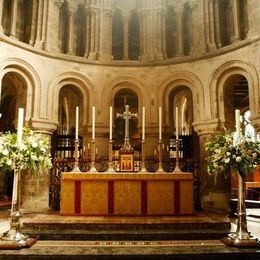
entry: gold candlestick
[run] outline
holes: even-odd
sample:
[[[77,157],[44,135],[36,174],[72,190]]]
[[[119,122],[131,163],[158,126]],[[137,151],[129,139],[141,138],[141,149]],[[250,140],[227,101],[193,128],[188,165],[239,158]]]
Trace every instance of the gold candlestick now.
[[[72,172],[81,172],[79,168],[79,139],[75,139],[75,143],[74,158],[75,162],[74,165],[74,169],[73,167]]]
[[[89,172],[97,172],[95,165],[96,153],[95,139],[92,139],[91,150],[91,163]]]
[[[114,173],[115,173],[115,171],[113,167],[113,142],[111,138],[109,141],[109,155],[108,168],[107,172]]]
[[[147,172],[145,165],[145,140],[142,140],[142,159],[141,170],[139,171],[143,172]]]
[[[180,144],[178,139],[176,139],[176,164],[175,168],[173,172],[182,172],[179,166],[179,146]]]
[[[160,138],[159,143],[159,166],[157,172],[164,172],[162,165],[162,141]]]

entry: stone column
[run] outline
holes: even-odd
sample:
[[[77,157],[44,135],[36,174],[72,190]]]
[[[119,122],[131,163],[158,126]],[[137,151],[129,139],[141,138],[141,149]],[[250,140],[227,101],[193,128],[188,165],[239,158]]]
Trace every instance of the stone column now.
[[[3,27],[2,23],[3,11],[3,5],[4,1],[2,1],[4,0],[0,1],[0,34],[3,34]]]
[[[74,22],[75,18],[76,6],[69,6],[69,22],[68,39],[68,43],[67,54],[73,55],[75,54],[74,47]]]
[[[47,23],[46,40],[44,44],[44,49],[50,52],[60,52],[58,44],[59,21],[59,15],[60,9],[62,2],[61,0],[55,0],[53,1],[49,1],[48,4],[48,19],[46,23]]]
[[[17,18],[18,6],[18,0],[12,0],[12,12],[11,16],[10,33],[10,37],[15,38],[17,38],[16,31]]]
[[[176,56],[183,56],[184,54],[183,37],[183,25],[182,21],[183,15],[183,7],[182,5],[178,5],[176,9],[177,23],[177,45]]]
[[[29,44],[33,46],[35,42],[36,38],[37,21],[37,1],[35,0],[33,0],[32,5],[33,5],[32,8],[32,21],[31,32]]]
[[[156,26],[155,39],[156,49],[155,47],[156,55],[156,60],[163,60],[165,56],[165,31],[164,33],[165,25],[165,21],[164,12],[162,9],[158,9],[156,12],[155,16],[156,18]]]
[[[240,22],[239,16],[240,18],[239,5],[239,0],[232,0],[232,7],[233,17],[234,31],[234,35],[232,35],[231,40],[232,43],[240,40],[241,37]]]
[[[123,58],[124,60],[128,60],[129,58],[128,54],[129,55],[128,51],[129,45],[128,46],[129,42],[129,18],[129,17],[127,16],[123,17],[124,31],[123,39],[124,37],[123,46]]]
[[[42,21],[43,5],[43,0],[38,0],[38,10],[37,25],[37,29],[35,45],[33,46],[37,47],[42,48],[42,43],[43,45],[42,38],[42,33],[41,35],[42,29]]]
[[[85,8],[86,16],[86,22],[85,27],[86,25],[86,36],[85,51],[84,56],[86,59],[89,55],[90,50],[90,46],[91,30],[91,13],[88,7]]]
[[[214,31],[214,17],[213,4],[212,0],[205,0],[204,3],[205,20],[205,24],[206,28],[205,27],[206,33],[206,38],[208,51],[215,50],[216,48],[216,46],[214,36],[215,32]]]
[[[219,3],[218,1],[214,1],[213,9],[214,9],[215,25],[215,30],[216,40],[216,44],[217,48],[221,48],[222,46],[220,36],[220,28],[219,11]]]
[[[96,8],[95,10],[92,6],[90,12],[91,16],[90,19],[91,23],[90,28],[91,26],[90,45],[90,51],[88,57],[88,59],[92,60],[96,60],[97,56],[96,49],[96,33],[97,35],[96,28]]]

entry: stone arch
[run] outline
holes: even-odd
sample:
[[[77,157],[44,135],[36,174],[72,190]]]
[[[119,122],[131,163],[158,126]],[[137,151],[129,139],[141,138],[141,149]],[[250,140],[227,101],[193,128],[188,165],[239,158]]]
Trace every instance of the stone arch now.
[[[224,87],[227,80],[232,76],[236,75],[240,75],[244,76],[247,80],[248,84],[249,98],[249,103],[251,114],[252,119],[258,115],[260,111],[259,97],[260,99],[259,84],[259,79],[256,71],[254,67],[249,63],[242,61],[237,60],[233,60],[222,65],[215,71],[212,77],[210,84],[210,102],[212,105],[211,118],[219,118],[221,123],[225,121],[224,114],[224,103],[223,99],[224,91]]]
[[[14,72],[20,75],[25,81],[27,89],[26,103],[25,120],[26,121],[28,122],[31,118],[38,118],[40,114],[40,110],[37,104],[39,102],[41,93],[41,81],[39,76],[35,69],[28,63],[25,61],[21,59],[13,57],[8,57],[10,58],[5,59],[0,62],[0,80],[1,82],[3,78],[6,73],[10,72]]]
[[[47,101],[47,106],[48,112],[46,109],[46,114],[48,114],[51,119],[57,124],[58,122],[58,107],[59,95],[60,89],[64,86],[69,84],[74,86],[78,89],[82,96],[83,101],[82,104],[82,112],[81,110],[82,115],[88,115],[82,117],[82,127],[87,126],[85,125],[90,124],[91,120],[91,112],[88,108],[94,105],[96,100],[97,95],[91,82],[88,78],[81,74],[76,72],[64,72],[54,76],[50,81],[48,88],[49,97]],[[88,104],[88,107],[85,105]]]
[[[141,114],[141,110],[140,108],[143,106],[149,107],[148,105],[149,99],[144,98],[149,96],[146,90],[143,86],[145,86],[143,82],[131,76],[125,76],[121,75],[123,76],[119,76],[112,79],[104,86],[102,94],[102,100],[107,100],[107,102],[102,103],[102,111],[107,111],[107,113],[103,115],[103,121],[106,124],[110,123],[109,122],[109,113],[108,109],[113,103],[114,98],[116,94],[120,89],[127,88],[133,91],[137,94],[138,100],[138,105],[139,109],[138,113],[138,117],[139,119]],[[110,98],[105,98],[108,97]]]
[[[193,102],[194,120],[193,124],[202,120],[205,118],[205,114],[204,93],[203,86],[199,78],[193,74],[189,72],[176,72],[164,79],[159,85],[162,90],[159,97],[159,104],[163,104],[163,109],[165,117],[164,116],[164,121],[167,126],[170,124],[169,119],[169,96],[172,91],[176,89],[180,86],[184,86],[191,90]]]

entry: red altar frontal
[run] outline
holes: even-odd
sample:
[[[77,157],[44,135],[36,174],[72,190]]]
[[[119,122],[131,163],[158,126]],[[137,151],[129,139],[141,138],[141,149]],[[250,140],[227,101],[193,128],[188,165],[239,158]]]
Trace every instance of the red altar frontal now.
[[[61,189],[61,214],[66,215],[110,216],[117,215],[117,216],[130,215],[134,216],[157,215],[190,215],[194,213],[193,198],[193,178],[192,173],[111,173],[82,173],[62,172]]]

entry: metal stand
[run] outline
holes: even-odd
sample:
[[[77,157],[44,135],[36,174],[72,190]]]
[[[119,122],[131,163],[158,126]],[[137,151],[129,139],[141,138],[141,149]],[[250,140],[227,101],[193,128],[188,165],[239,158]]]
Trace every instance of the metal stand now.
[[[259,247],[260,245],[259,240],[251,235],[250,234],[247,229],[246,211],[245,204],[245,181],[238,171],[237,170],[238,180],[238,196],[237,215],[238,219],[237,220],[237,227],[236,232],[233,232],[227,235],[229,236],[222,239],[221,240],[222,242],[229,246],[240,247],[240,248],[245,247]]]
[[[145,167],[145,140],[142,140],[142,159],[141,170],[139,171],[143,172],[147,172],[146,168]]]
[[[79,139],[77,139],[76,138],[75,143],[74,157],[75,161],[74,168],[73,167],[72,172],[81,172],[78,165],[79,165]]]
[[[162,153],[162,140],[159,140],[159,166],[157,172],[164,172],[162,165],[162,156],[163,158]]]
[[[108,168],[107,172],[111,173],[115,173],[115,171],[113,167],[113,148],[112,150],[113,144],[113,142],[110,138],[109,143],[109,155]]]
[[[176,164],[175,168],[173,172],[182,172],[179,166],[179,146],[180,144],[178,139],[176,139]]]
[[[96,152],[95,139],[92,139],[91,152],[91,163],[89,172],[98,172],[96,169],[95,164]]]
[[[29,247],[33,245],[36,241],[36,239],[34,238],[29,237],[23,234],[20,230],[20,219],[22,215],[21,216],[20,209],[20,171],[21,171],[19,167],[16,167],[14,170],[13,192],[12,199],[12,204],[10,218],[11,216],[10,230],[4,233],[0,239],[0,249],[19,249],[25,247]]]

